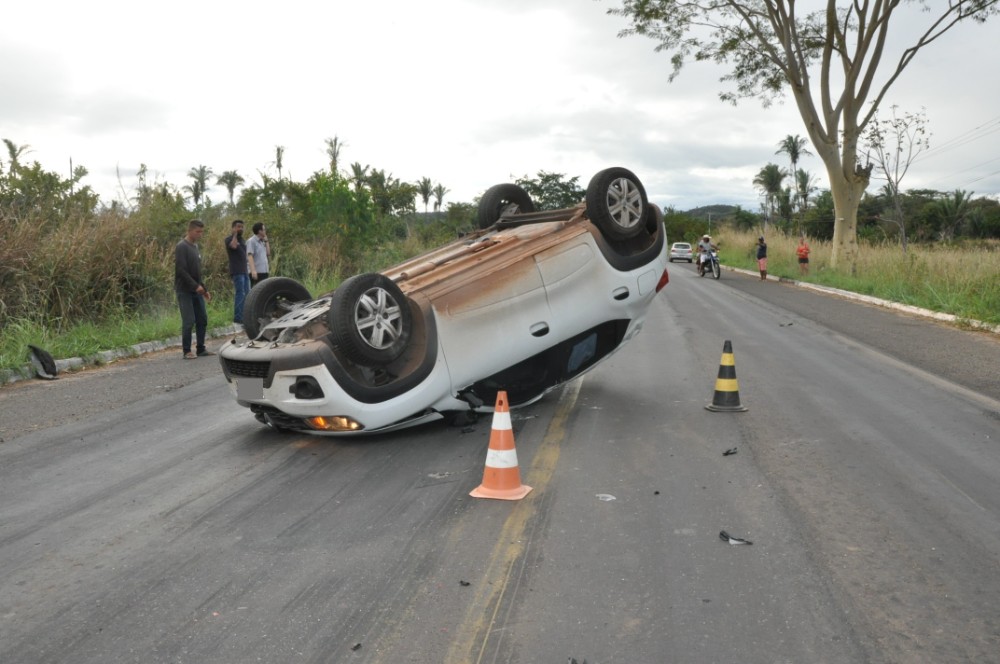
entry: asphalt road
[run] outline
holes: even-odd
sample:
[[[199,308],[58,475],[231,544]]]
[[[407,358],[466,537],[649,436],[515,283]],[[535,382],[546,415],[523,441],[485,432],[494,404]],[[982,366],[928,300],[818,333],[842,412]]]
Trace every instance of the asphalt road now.
[[[349,440],[278,434],[263,428],[231,401],[215,359],[184,361],[173,350],[43,382],[18,383],[0,390],[0,662],[568,662],[949,662],[996,661],[1000,646],[1000,371],[1000,340],[872,307],[727,272],[720,281],[697,278],[686,265],[674,265],[670,283],[634,342],[595,371],[513,416],[522,480],[534,490],[520,502],[476,500],[466,494],[480,482],[491,428],[488,416],[470,430],[434,425],[378,437]],[[709,413],[724,340],[732,342],[744,413]],[[754,543],[735,547],[718,539],[722,529]]]

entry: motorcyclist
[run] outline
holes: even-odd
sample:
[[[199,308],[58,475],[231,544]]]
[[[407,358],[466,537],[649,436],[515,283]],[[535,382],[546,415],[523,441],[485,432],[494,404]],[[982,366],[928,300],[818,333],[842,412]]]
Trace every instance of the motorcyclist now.
[[[711,250],[718,251],[718,246],[711,242],[711,237],[706,233],[697,244],[696,249],[698,253],[698,261],[696,266],[699,273],[703,272],[703,264],[707,259],[707,253]]]

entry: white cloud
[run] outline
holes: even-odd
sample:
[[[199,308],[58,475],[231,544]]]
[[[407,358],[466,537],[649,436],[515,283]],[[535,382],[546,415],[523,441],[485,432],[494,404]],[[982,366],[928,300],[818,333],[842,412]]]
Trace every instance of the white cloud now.
[[[337,135],[344,144],[341,160],[381,168],[406,181],[427,176],[451,190],[445,201],[469,201],[494,183],[544,170],[578,177],[584,185],[596,171],[618,164],[637,172],[654,200],[683,209],[711,203],[737,203],[757,209],[752,177],[768,161],[785,165],[776,145],[785,135],[806,133],[791,102],[764,109],[752,100],[733,108],[718,101],[720,71],[705,63],[689,66],[669,85],[669,60],[649,39],[616,37],[625,21],[605,13],[616,1],[552,0],[385,0],[380,3],[245,2],[180,0],[164,5],[105,0],[90,3],[38,0],[5,8],[0,41],[0,137],[31,146],[30,156],[48,169],[66,173],[68,159],[89,169],[88,181],[107,201],[132,188],[140,164],[179,187],[192,167],[203,164],[218,172],[235,169],[252,181],[260,171],[273,172],[275,145],[285,146],[284,172],[299,180],[327,167],[324,139]],[[997,93],[990,80],[1000,20],[986,25],[961,27],[919,55],[886,100],[908,109],[926,108],[934,145],[943,145],[997,118]],[[973,190],[979,195],[1000,192],[1000,170],[995,157],[999,131],[948,150],[931,151],[915,165],[903,186]],[[826,181],[821,162],[813,156],[800,164]],[[212,189],[212,198],[222,200],[223,188]]]

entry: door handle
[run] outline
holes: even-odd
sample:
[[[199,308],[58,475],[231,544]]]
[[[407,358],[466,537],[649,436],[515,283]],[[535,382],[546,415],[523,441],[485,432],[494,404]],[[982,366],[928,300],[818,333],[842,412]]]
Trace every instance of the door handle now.
[[[549,325],[545,322],[539,322],[530,326],[529,330],[532,336],[537,337],[541,337],[547,335],[549,332]]]

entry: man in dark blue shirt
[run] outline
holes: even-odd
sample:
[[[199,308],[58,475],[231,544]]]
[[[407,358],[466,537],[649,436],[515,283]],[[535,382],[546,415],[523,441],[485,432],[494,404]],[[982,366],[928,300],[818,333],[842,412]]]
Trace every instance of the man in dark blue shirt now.
[[[241,326],[244,303],[250,288],[249,273],[248,275],[246,246],[243,236],[244,224],[243,220],[238,219],[232,222],[232,234],[224,239],[229,261],[229,271],[234,287],[234,309],[233,322]]]

